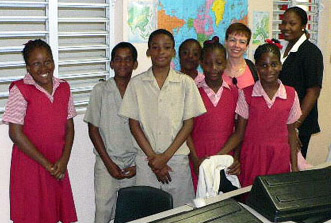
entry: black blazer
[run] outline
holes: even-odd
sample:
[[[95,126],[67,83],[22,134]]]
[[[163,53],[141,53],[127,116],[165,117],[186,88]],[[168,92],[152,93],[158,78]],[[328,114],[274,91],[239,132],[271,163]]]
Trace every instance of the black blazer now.
[[[324,69],[323,62],[323,57],[321,52],[317,46],[312,43],[308,40],[305,40],[298,49],[298,52],[291,52],[285,60],[279,77],[283,84],[294,87],[298,94],[299,99],[301,103],[306,94],[306,89],[317,86],[322,87],[323,70]],[[301,135],[310,135],[319,132],[320,128],[318,122],[318,117],[317,102],[312,110],[305,120],[301,126],[299,130]]]

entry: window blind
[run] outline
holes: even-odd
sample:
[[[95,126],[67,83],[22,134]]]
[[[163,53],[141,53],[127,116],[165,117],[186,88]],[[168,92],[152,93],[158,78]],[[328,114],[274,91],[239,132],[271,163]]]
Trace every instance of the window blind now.
[[[310,35],[310,40],[316,44],[317,44],[318,36],[318,23],[319,15],[320,1],[318,0],[273,0],[273,21],[272,32],[273,38],[279,39],[283,39],[282,35],[280,32],[279,28],[279,24],[281,24],[281,18],[286,9],[293,6],[297,6],[302,8],[307,12],[308,18],[308,22],[307,27],[306,27]]]
[[[113,75],[110,66],[110,51],[113,44],[114,29],[113,23],[114,6],[112,0],[80,0],[80,2],[69,0],[55,1],[57,0],[31,1],[0,1],[0,120],[2,116],[9,93],[7,88],[12,81],[22,78],[26,73],[25,64],[21,52],[25,43],[29,40],[39,38],[45,40],[51,46],[56,67],[54,72],[54,76],[66,80],[70,83],[75,105],[78,112],[84,112],[87,106],[90,92],[95,84],[101,79],[106,79]]]

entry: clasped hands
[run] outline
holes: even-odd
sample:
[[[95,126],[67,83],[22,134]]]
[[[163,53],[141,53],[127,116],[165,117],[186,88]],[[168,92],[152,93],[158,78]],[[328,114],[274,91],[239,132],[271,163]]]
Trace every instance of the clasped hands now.
[[[47,171],[58,180],[63,180],[65,176],[67,168],[68,161],[62,158],[60,158],[57,162],[53,164],[51,163],[46,167]]]
[[[151,156],[150,156],[147,158],[149,167],[150,167],[156,176],[159,182],[168,184],[172,180],[170,176],[169,172],[172,172],[172,170],[167,164],[167,163],[169,160],[169,158],[164,154],[155,154]]]
[[[111,176],[117,179],[131,178],[136,175],[136,166],[132,166],[122,169],[114,163],[112,163],[107,165],[106,166],[106,167]]]

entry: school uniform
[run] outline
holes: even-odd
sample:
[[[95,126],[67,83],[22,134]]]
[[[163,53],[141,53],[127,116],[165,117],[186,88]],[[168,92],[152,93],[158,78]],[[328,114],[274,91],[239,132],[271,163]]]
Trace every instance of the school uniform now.
[[[89,105],[84,118],[84,121],[98,127],[101,136],[106,148],[107,153],[113,161],[117,165],[122,169],[135,165],[135,159],[137,151],[133,146],[132,137],[129,127],[128,118],[119,116],[118,113],[122,100],[120,93],[116,85],[114,78],[110,78],[109,80],[99,83],[94,87],[90,97]],[[95,200],[96,205],[95,220],[96,223],[108,223],[115,215],[115,209],[117,198],[117,193],[120,188],[127,187],[135,185],[135,177],[128,179],[123,179],[119,180],[111,176],[99,155],[97,151],[94,149],[96,159],[94,172]]]
[[[198,117],[194,118],[194,125],[192,133],[193,142],[195,147],[198,158],[202,158],[215,155],[219,152],[233,132],[235,123],[235,111],[238,98],[238,88],[229,86],[224,80],[222,85],[216,93],[207,85],[205,81],[202,81],[199,85],[199,91],[207,111],[208,112]],[[197,186],[198,177],[192,168],[192,176],[195,190]],[[193,167],[192,162],[191,167]]]
[[[205,77],[203,73],[199,72],[198,71],[198,75],[195,77],[194,81],[197,86],[203,81],[204,81]]]
[[[290,51],[287,57],[283,57],[288,42],[285,42],[283,49],[281,51],[281,60],[283,64],[282,69],[280,73],[279,79],[286,85],[294,87],[298,94],[300,102],[301,104],[306,94],[307,89],[317,86],[318,87],[322,87],[323,71],[324,68],[323,63],[323,57],[321,52],[317,46],[312,43],[307,39],[304,33],[300,38],[294,45]],[[299,129],[299,136],[303,144],[302,151],[304,157],[306,157],[309,141],[312,134],[320,132],[320,129],[318,121],[318,116],[317,101],[311,111],[302,124]]]
[[[256,177],[260,175],[266,175],[290,172],[291,150],[289,142],[287,125],[293,123],[301,116],[301,112],[298,97],[295,91],[292,87],[285,86],[279,81],[280,85],[272,100],[270,99],[262,87],[260,81],[257,81],[255,85],[244,89],[240,91],[236,113],[245,119],[248,119],[245,135],[243,140],[240,159],[241,169],[240,179],[242,186],[252,185]]]
[[[175,71],[170,68],[168,76],[161,89],[159,87],[153,74],[152,68],[132,78],[127,88],[119,114],[122,116],[139,121],[142,129],[155,153],[162,153],[166,151],[173,141],[183,125],[183,121],[197,116],[202,114],[206,111],[194,81],[188,76]],[[172,194],[174,201],[174,207],[180,206],[192,201],[194,194],[188,159],[189,149],[185,142],[180,147],[169,161],[168,164],[173,170],[170,174],[172,181],[168,184],[163,184],[157,181],[157,178],[148,165],[144,152],[139,147],[135,141],[134,145],[138,150],[138,155],[136,159],[136,164],[137,170],[136,181],[137,185],[147,185],[162,189]]]
[[[68,119],[73,118],[76,114],[70,90],[69,84],[62,80],[53,77],[53,92],[50,94],[36,83],[33,79],[31,75],[27,74],[24,79],[13,82],[10,87],[10,94],[3,120],[6,123],[11,123],[23,125],[23,132],[36,147],[50,162],[55,163],[61,158],[65,146],[66,128]],[[58,180],[53,176],[42,166],[27,155],[14,144],[13,148],[12,157],[10,183],[11,221],[23,223],[39,223],[50,222],[55,223],[60,221],[65,223],[76,222],[77,218],[68,172],[66,171],[65,176],[62,180]]]

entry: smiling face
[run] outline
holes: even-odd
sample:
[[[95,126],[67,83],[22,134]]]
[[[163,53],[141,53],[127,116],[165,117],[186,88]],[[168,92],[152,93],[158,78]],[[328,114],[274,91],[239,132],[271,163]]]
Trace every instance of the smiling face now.
[[[176,53],[174,47],[174,43],[173,41],[168,35],[164,34],[158,34],[151,39],[147,53],[146,51],[147,56],[151,57],[153,67],[164,68],[165,68],[169,67],[172,59],[175,55]]]
[[[183,71],[187,70],[188,71],[195,70],[198,68],[200,60],[201,51],[201,47],[197,42],[193,41],[189,41],[185,43],[184,43],[179,52],[180,62],[181,70]]]
[[[49,52],[46,48],[42,47],[39,47],[32,50],[27,61],[26,67],[28,72],[32,76],[36,83],[45,89],[50,89],[51,86],[52,88],[52,82],[53,74],[55,67],[52,55]]]
[[[256,67],[258,71],[261,83],[276,83],[280,72],[282,68],[282,66],[278,56],[275,54],[271,52],[268,52],[261,54],[260,58],[256,61]]]
[[[247,50],[248,46],[248,37],[242,34],[238,34],[234,33],[229,35],[228,38],[225,43],[225,46],[227,50],[227,53],[229,58],[238,58],[243,57],[243,56]]]
[[[304,31],[303,30],[305,27],[305,25],[303,25],[300,16],[299,16],[293,11],[289,11],[285,13],[281,23],[280,28],[281,31],[284,36],[284,39],[291,42],[295,42],[300,38]]]
[[[131,51],[129,48],[118,48],[115,53],[115,55],[112,61],[111,62],[111,68],[114,70],[116,78],[117,77],[126,78],[130,78],[132,74],[132,71],[137,68],[137,66],[138,64],[136,60],[135,62]]]
[[[226,66],[226,58],[225,53],[221,50],[217,48],[213,48],[215,49],[210,49],[204,53],[203,59],[202,60],[201,65],[203,69],[206,81],[214,82],[221,81],[222,79],[222,75]]]

